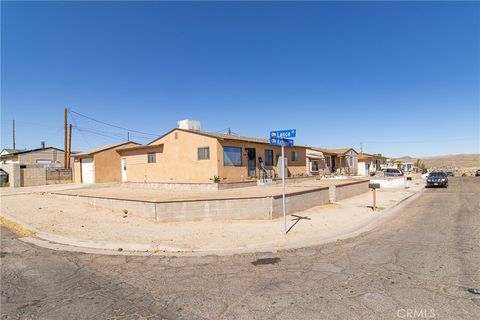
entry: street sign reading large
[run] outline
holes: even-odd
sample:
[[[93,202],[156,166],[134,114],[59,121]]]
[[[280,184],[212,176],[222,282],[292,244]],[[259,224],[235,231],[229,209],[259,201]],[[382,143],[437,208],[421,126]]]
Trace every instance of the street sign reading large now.
[[[270,138],[292,138],[296,137],[296,129],[288,129],[290,130],[285,130],[271,131],[270,134]]]
[[[282,146],[293,147],[294,145],[294,141],[293,139],[277,138],[270,138],[270,143],[271,145]]]

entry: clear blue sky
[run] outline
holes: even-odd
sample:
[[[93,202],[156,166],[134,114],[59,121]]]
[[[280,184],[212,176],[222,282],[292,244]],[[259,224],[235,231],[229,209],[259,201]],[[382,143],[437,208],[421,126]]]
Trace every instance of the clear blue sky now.
[[[221,131],[228,127],[239,134],[266,138],[270,129],[294,128],[298,130],[297,143],[325,147],[358,147],[363,142],[365,152],[378,152],[391,156],[411,155],[415,156],[470,152],[479,152],[480,3],[476,2],[394,2],[307,2],[299,3],[277,2],[140,2],[2,2],[1,7],[1,123],[1,147],[11,147],[11,121],[17,121],[17,147],[37,147],[43,139],[50,145],[63,147],[63,108],[68,107],[77,112],[120,126],[159,135],[175,126],[177,120],[186,118],[199,119],[205,131]],[[77,115],[74,119],[73,150],[81,150],[126,139],[126,132],[90,121]],[[152,137],[132,134],[133,141],[148,142]]]

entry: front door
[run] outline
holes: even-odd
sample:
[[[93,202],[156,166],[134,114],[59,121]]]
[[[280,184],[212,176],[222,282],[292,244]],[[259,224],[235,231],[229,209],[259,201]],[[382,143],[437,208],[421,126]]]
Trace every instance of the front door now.
[[[256,175],[256,149],[254,148],[246,148],[247,158],[247,166],[248,176],[251,177],[255,177]]]

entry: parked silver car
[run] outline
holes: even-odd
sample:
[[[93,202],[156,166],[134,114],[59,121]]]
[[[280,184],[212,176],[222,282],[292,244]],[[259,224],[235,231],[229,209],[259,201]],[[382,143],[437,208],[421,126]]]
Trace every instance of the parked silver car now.
[[[402,170],[394,168],[386,168],[384,172],[384,176],[404,176],[404,172]]]

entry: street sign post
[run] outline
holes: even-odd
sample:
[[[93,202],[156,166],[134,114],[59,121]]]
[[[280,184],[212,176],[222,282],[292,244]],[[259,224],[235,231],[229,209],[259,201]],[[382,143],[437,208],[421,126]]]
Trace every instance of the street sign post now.
[[[273,138],[295,138],[296,136],[296,129],[288,129],[290,130],[285,130],[271,131],[270,133],[270,137]]]
[[[285,236],[287,233],[286,211],[285,184],[285,161],[284,148],[285,146],[290,147],[294,147],[294,140],[289,138],[296,138],[296,129],[289,129],[291,130],[286,130],[270,131],[270,144],[272,145],[281,146],[282,168],[282,202],[283,208],[284,226],[284,230]]]
[[[294,145],[294,141],[293,139],[281,138],[270,138],[270,144],[273,145],[282,146],[293,147]]]

